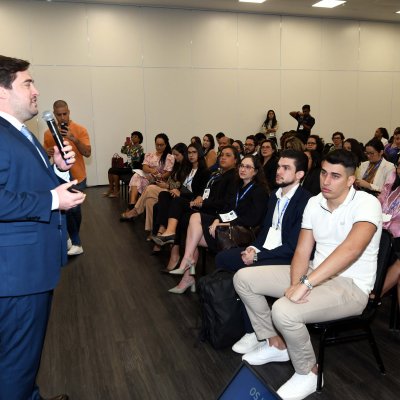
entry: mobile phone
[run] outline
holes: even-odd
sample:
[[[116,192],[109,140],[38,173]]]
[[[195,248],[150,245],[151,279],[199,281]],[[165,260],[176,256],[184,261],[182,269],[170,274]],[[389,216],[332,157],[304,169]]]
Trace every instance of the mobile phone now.
[[[62,122],[61,121],[60,126],[61,131],[65,131],[68,130],[68,123],[66,122]],[[66,134],[67,133],[61,132],[61,133],[64,137]]]

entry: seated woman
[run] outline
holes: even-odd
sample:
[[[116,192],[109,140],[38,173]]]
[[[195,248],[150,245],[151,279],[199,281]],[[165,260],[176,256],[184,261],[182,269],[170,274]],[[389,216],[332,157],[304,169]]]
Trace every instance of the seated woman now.
[[[363,147],[362,146],[357,140],[352,138],[347,138],[343,143],[343,148],[346,150],[351,152],[357,156],[358,162],[358,166],[362,163],[360,162],[366,161],[366,157],[363,151]]]
[[[268,139],[264,139],[260,144],[258,156],[261,162],[268,185],[271,190],[277,188],[276,179],[276,175],[278,164],[278,152],[277,145],[274,140]]]
[[[161,235],[157,235],[157,243],[161,244],[174,243],[167,269],[173,269],[178,266],[179,258],[179,245],[184,241],[191,214],[200,210],[211,215],[216,215],[224,210],[227,206],[233,208],[236,191],[236,170],[237,166],[240,162],[240,157],[236,149],[232,146],[227,146],[223,148],[219,157],[221,165],[219,170],[211,176],[202,194],[198,194],[193,200],[189,202],[189,208],[185,207],[184,212],[180,214],[180,218],[176,220],[177,224],[174,224],[173,218],[168,220],[169,223],[165,232]]]
[[[358,189],[366,191],[376,196],[380,193],[383,186],[388,177],[395,169],[394,165],[383,158],[384,148],[382,142],[378,139],[374,138],[366,144],[366,154],[369,160],[362,163],[356,172],[356,180],[355,184]]]
[[[241,160],[244,156],[244,145],[242,141],[240,140],[235,140],[232,142],[232,146],[234,146],[237,150],[239,152]]]
[[[133,209],[138,197],[151,182],[160,181],[166,181],[171,173],[175,160],[171,153],[171,149],[168,136],[163,133],[161,133],[155,136],[155,144],[156,150],[155,152],[146,154],[143,163],[143,174],[136,173],[133,175],[129,184],[130,190],[128,209],[121,216],[122,220],[128,219],[133,216],[128,212]]]
[[[142,133],[138,131],[131,132],[130,140],[128,136],[125,143],[121,148],[121,153],[127,155],[128,159],[127,166],[122,168],[110,168],[108,171],[108,176],[109,186],[107,192],[103,193],[104,197],[114,198],[118,197],[120,189],[120,183],[121,176],[125,175],[132,176],[132,169],[141,169],[144,155],[144,152],[141,144],[143,141],[143,137]]]
[[[211,215],[204,212],[195,213],[191,216],[187,233],[185,252],[179,268],[170,272],[173,274],[183,274],[182,280],[177,286],[169,290],[172,293],[181,294],[188,288],[194,286],[195,279],[190,275],[194,273],[194,267],[198,258],[198,250],[196,246],[207,247],[216,252],[218,251],[215,233],[218,226],[223,225],[238,225],[248,227],[256,227],[260,225],[265,216],[267,209],[269,193],[262,166],[257,156],[248,155],[243,158],[239,167],[238,176],[239,177],[234,204],[233,208],[228,206],[218,215]]]
[[[321,192],[320,185],[321,162],[321,158],[319,153],[315,150],[307,150],[303,152],[308,158],[308,169],[302,183],[303,188],[307,190],[314,196]]]
[[[186,178],[191,170],[191,166],[188,159],[187,146],[183,143],[177,143],[172,149],[172,155],[175,160],[172,171],[166,182],[161,180],[157,180],[153,183],[147,186],[138,200],[133,209],[121,216],[121,221],[131,221],[141,214],[146,210],[145,231],[151,231],[153,223],[153,206],[158,200],[159,192],[166,191],[172,191],[179,188]]]
[[[396,171],[391,174],[384,185],[378,200],[381,202],[383,215],[383,228],[388,230],[393,235],[393,247],[394,251],[393,264],[389,267],[383,287],[382,294],[383,295],[396,285],[397,289],[398,302],[400,303],[400,206],[400,161],[398,161]]]
[[[164,244],[170,243],[174,243],[176,229],[178,222],[184,214],[190,212],[190,202],[197,197],[202,195],[210,176],[210,173],[206,165],[202,147],[196,143],[188,145],[188,158],[191,165],[191,169],[180,189],[160,193],[158,198],[157,211],[153,227],[153,231],[158,233],[159,236],[152,236],[152,239],[156,244],[153,250],[152,254],[156,254]],[[170,261],[173,264],[168,264],[165,273],[177,266],[179,259],[179,246],[172,246]]]
[[[214,137],[210,134],[206,134],[203,138],[203,147],[207,168],[209,168],[215,164],[217,159],[217,154],[214,149],[215,148],[215,144]]]

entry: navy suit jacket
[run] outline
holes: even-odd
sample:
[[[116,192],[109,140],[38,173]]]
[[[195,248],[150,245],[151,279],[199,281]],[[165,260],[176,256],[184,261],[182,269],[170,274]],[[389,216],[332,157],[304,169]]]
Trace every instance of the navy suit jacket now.
[[[252,246],[260,250],[258,254],[258,261],[254,265],[264,265],[267,261],[269,265],[277,264],[278,265],[290,264],[296,247],[301,227],[302,217],[305,208],[309,199],[312,195],[306,190],[299,186],[289,203],[282,219],[282,245],[274,249],[270,250],[263,248],[268,232],[272,224],[272,220],[277,200],[276,193],[270,196],[267,213],[260,232]]]
[[[59,210],[51,211],[52,197],[50,191],[60,184],[59,180],[48,160],[47,155],[38,141],[34,138],[36,146],[42,152],[46,165],[36,149],[12,124],[0,117],[0,297],[26,295],[53,290],[59,280],[60,268],[67,260],[66,249],[66,237],[65,216]]]

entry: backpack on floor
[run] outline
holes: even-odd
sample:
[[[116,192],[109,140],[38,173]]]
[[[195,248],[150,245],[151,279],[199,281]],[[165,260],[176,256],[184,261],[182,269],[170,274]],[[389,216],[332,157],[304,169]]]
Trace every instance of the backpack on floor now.
[[[202,317],[202,324],[200,338],[203,341],[208,341],[213,347],[217,349],[231,346],[244,335],[245,332],[242,314],[242,303],[233,286],[233,278],[234,272],[219,269],[210,274],[199,279],[197,288],[200,302]]]

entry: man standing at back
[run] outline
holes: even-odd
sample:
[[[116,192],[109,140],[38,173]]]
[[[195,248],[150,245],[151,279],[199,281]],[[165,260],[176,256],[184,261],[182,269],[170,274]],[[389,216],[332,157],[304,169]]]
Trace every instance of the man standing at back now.
[[[69,182],[69,170],[75,161],[75,154],[66,140],[64,143],[65,161],[58,150],[54,148],[54,165],[50,165],[46,153],[38,141],[24,123],[37,114],[37,102],[38,92],[28,71],[29,62],[0,55],[0,322],[0,400],[42,400],[38,388],[35,384],[51,305],[53,291],[60,277],[60,268],[66,261],[66,233],[65,218],[61,210],[68,210],[84,201],[85,195],[80,192],[69,192],[68,188],[78,181]],[[53,399],[66,400],[69,396],[61,395]]]
[[[63,100],[57,100],[53,105],[53,112],[56,118],[60,132],[71,145],[76,155],[76,161],[71,170],[72,177],[78,181],[77,187],[82,192],[86,187],[86,171],[84,157],[90,157],[91,153],[91,148],[89,136],[87,130],[83,126],[79,125],[70,119],[70,111],[67,103]],[[68,255],[71,256],[82,254],[83,250],[79,234],[82,218],[81,207],[77,206],[67,212],[67,227],[70,240],[68,247]],[[44,146],[49,156],[53,156],[55,142],[49,130],[44,133]]]
[[[310,115],[310,105],[307,104],[302,106],[302,111],[293,111],[289,114],[298,121],[297,130],[297,135],[302,141],[305,145],[307,142],[307,140],[311,133],[311,130],[315,123],[315,119]]]
[[[291,360],[295,371],[294,375],[277,392],[283,400],[301,400],[316,391],[318,366],[306,324],[342,318],[361,314],[366,305],[375,280],[378,254],[382,225],[382,213],[380,203],[374,196],[354,189],[355,173],[357,162],[355,155],[345,150],[335,150],[327,155],[322,164],[320,179],[321,193],[309,200],[303,215],[302,227],[294,256],[291,265],[247,268],[238,271],[234,277],[234,286],[245,305],[260,345],[242,357],[252,365],[260,365],[271,362],[283,362]],[[278,297],[271,310],[264,296]],[[315,253],[312,261],[311,258],[315,245]]]

